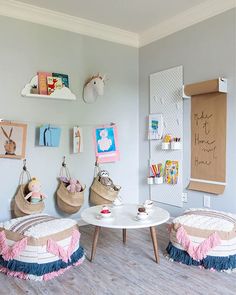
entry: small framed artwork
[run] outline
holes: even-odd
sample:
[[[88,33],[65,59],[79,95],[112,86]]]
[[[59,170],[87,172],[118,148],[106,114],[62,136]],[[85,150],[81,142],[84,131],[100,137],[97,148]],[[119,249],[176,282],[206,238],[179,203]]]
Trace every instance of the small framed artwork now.
[[[73,127],[73,153],[79,153],[83,152],[83,135],[82,128],[77,126],[75,127]]]
[[[61,132],[61,128],[57,127],[54,127],[50,125],[44,125],[40,127],[39,132],[40,130],[39,137],[39,144],[40,146],[55,147],[59,147],[60,141]]]
[[[3,121],[4,122],[0,122],[0,158],[4,158],[21,159],[25,158],[26,140],[27,129],[27,125],[25,124],[9,122]]]
[[[149,116],[149,120],[148,129],[149,127],[148,134],[148,139],[151,140],[158,140],[162,138],[163,136],[163,116],[162,114],[150,114]]]
[[[119,160],[120,156],[119,150],[118,148],[118,144],[117,127],[114,125],[106,125],[104,126],[95,128],[94,131],[94,137],[95,153],[98,164],[99,163],[114,162]]]

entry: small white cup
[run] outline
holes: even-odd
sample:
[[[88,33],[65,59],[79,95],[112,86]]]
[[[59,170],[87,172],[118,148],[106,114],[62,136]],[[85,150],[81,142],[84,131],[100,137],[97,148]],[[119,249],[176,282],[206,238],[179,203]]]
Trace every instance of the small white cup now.
[[[123,201],[122,203],[122,199],[121,196],[119,196],[113,201],[113,205],[115,206],[119,206],[122,205]]]
[[[163,150],[167,150],[170,149],[170,142],[162,142],[162,148]]]
[[[163,184],[163,177],[162,176],[160,177],[155,177],[154,181],[156,185],[157,184]]]
[[[143,220],[147,219],[149,215],[148,214],[147,212],[138,212],[137,215],[137,219],[142,220]]]
[[[147,183],[150,185],[152,185],[154,180],[154,177],[148,177],[147,179]]]
[[[181,142],[171,142],[171,149],[175,150],[179,150],[183,147],[182,146]]]

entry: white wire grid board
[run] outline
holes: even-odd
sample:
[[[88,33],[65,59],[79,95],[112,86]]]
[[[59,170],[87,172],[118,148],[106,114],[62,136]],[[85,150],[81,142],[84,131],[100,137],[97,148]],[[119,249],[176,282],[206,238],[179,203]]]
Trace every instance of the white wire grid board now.
[[[182,207],[183,205],[182,199],[183,187],[182,162],[183,162],[183,101],[182,97],[183,77],[183,66],[179,66],[170,69],[155,73],[150,75],[150,114],[163,113],[164,129],[163,135],[170,134],[175,137],[181,138],[182,148],[181,150],[162,150],[161,143],[162,145],[162,140],[149,140],[149,160],[150,164],[162,163],[164,168],[166,160],[175,160],[179,162],[179,170],[178,183],[174,185],[166,184],[156,185],[158,184],[149,185],[150,199],[163,203],[175,206]]]

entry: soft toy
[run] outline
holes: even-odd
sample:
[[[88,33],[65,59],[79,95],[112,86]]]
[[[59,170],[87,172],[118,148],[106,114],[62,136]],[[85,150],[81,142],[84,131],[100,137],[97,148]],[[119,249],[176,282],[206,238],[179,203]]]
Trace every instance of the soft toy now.
[[[31,198],[30,201],[32,203],[37,203],[41,201],[46,198],[46,195],[41,192],[41,184],[36,178],[32,178],[28,185],[28,188],[30,192],[25,196],[26,201],[27,200],[30,198]]]
[[[78,192],[82,191],[82,187],[78,180],[77,180],[73,178],[72,177],[69,181],[69,185],[67,186],[67,190],[72,193]]]
[[[99,173],[99,179],[100,183],[104,185],[105,186],[107,186],[114,189],[115,186],[114,185],[112,180],[111,179],[110,177],[109,179],[109,175],[108,171],[104,170],[101,170]]]

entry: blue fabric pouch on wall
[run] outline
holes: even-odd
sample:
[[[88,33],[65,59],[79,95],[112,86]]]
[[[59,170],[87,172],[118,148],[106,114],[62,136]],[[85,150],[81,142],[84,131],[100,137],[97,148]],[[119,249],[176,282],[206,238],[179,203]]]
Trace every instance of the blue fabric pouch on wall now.
[[[61,129],[62,128],[57,127],[53,127],[49,125],[43,125],[44,126],[40,127],[39,144],[41,146],[58,147],[60,143]]]

